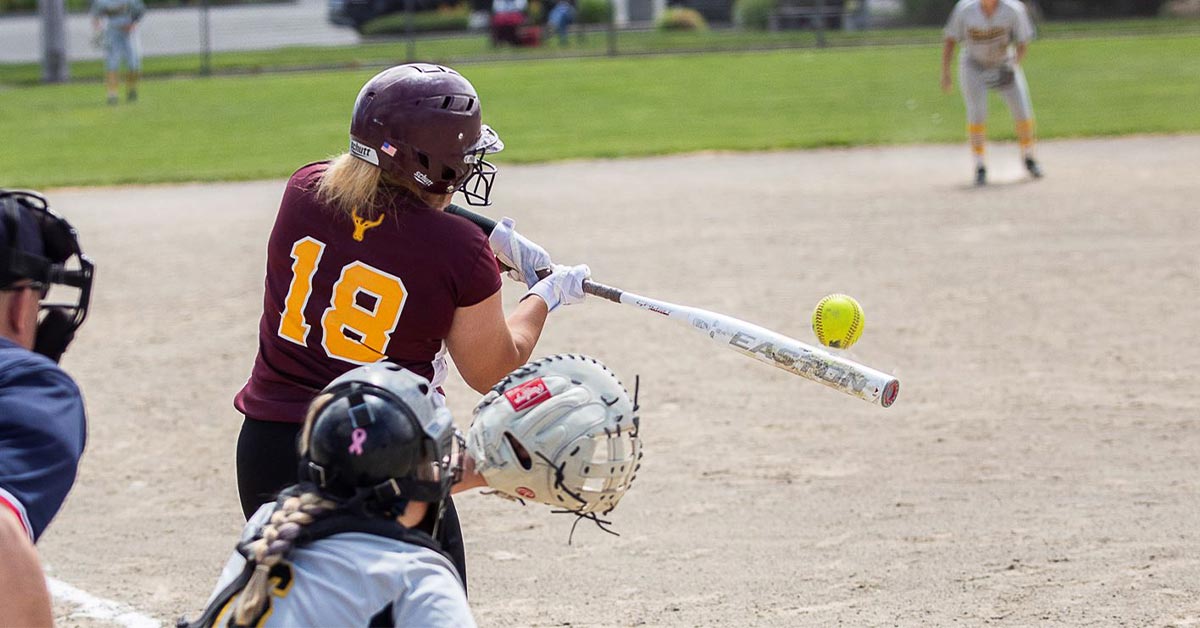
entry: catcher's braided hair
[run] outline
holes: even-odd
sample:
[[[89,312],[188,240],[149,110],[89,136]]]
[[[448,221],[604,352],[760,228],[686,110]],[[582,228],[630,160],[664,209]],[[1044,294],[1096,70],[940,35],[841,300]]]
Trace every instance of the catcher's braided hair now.
[[[261,536],[247,545],[243,550],[247,555],[247,560],[255,564],[253,573],[241,592],[233,616],[235,625],[248,626],[256,622],[263,611],[269,598],[269,573],[274,566],[286,558],[303,527],[337,509],[338,503],[326,498],[314,490],[307,490],[298,494],[285,497],[262,530]]]

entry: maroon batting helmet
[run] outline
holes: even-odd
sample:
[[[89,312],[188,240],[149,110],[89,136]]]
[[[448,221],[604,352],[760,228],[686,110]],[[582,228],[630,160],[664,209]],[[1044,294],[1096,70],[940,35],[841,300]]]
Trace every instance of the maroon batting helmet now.
[[[356,100],[350,131],[350,150],[352,155],[374,165],[395,178],[411,180],[428,193],[446,194],[461,190],[470,204],[487,205],[496,169],[483,156],[503,150],[503,142],[491,128],[481,123],[481,109],[477,93],[469,81],[452,69],[438,65],[414,63],[392,67],[376,75],[365,84]]]

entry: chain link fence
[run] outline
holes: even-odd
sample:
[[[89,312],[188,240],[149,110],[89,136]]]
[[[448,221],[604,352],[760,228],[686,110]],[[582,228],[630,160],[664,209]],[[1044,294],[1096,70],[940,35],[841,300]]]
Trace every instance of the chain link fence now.
[[[494,4],[506,0],[469,0],[452,5],[439,4],[448,0],[298,0],[232,5],[228,0],[150,1],[136,34],[144,60],[143,73],[149,76],[249,72],[383,65],[418,60],[443,62],[804,46],[816,44],[811,26],[834,30],[851,27],[848,10],[865,15],[866,0],[692,0],[669,8],[666,0],[521,0],[521,21],[508,30],[497,28]],[[59,50],[70,67],[71,80],[97,80],[104,52],[94,34],[86,0],[0,0],[0,83],[28,84],[41,78],[35,66],[46,61],[47,19],[35,10],[57,4],[66,8]],[[766,14],[755,18],[755,7],[767,2],[826,4],[838,17],[818,22],[801,19],[773,25],[775,32],[767,32]],[[875,27],[896,22],[901,10],[900,0],[873,0]],[[746,4],[757,23],[744,27],[734,26],[735,2]],[[559,20],[564,10],[573,19]]]
[[[681,0],[587,0],[468,0],[445,6],[446,0],[298,0],[233,4],[228,0],[151,0],[137,31],[147,76],[160,76],[385,66],[406,61],[459,62],[581,56],[623,55],[832,46],[935,43],[941,39],[937,27],[905,27],[916,0]],[[44,17],[37,14],[32,3],[40,3],[43,11],[54,2],[66,8],[60,50],[70,66],[70,80],[100,80],[104,51],[96,45],[86,0],[0,0],[0,84],[34,84],[47,78],[43,63],[50,60]],[[1092,32],[1180,32],[1200,34],[1200,21],[1154,18],[1116,23],[1043,23],[1042,34],[1050,37]],[[519,6],[519,20],[498,29],[499,9]],[[563,11],[573,18],[564,26]]]

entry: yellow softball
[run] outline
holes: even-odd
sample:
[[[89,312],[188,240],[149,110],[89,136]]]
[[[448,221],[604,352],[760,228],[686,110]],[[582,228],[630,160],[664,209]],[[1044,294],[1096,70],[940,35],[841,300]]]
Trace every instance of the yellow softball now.
[[[815,335],[821,344],[832,348],[845,349],[853,345],[861,336],[865,323],[865,318],[861,305],[853,298],[843,294],[831,294],[820,300],[813,312],[812,324]]]

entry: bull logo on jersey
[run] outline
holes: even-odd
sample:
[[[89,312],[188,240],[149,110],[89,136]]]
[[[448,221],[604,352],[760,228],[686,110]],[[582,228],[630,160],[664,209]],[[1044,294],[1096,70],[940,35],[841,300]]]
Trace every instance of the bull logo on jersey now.
[[[358,215],[357,208],[352,209],[352,219],[354,223],[354,229],[353,238],[356,242],[360,242],[364,241],[366,231],[380,225],[386,216],[386,214],[381,212],[377,218],[371,221],[365,220]]]

